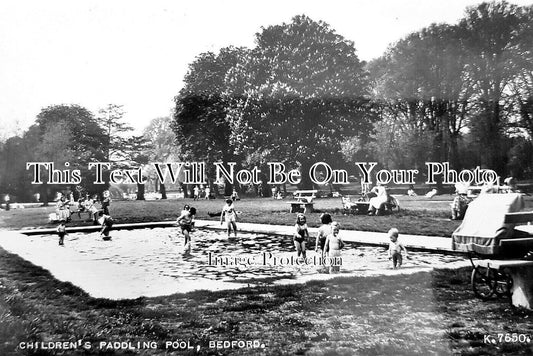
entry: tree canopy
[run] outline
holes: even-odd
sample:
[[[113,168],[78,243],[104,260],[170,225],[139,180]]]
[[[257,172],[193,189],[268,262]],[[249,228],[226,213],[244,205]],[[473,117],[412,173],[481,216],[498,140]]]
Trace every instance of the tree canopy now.
[[[364,63],[359,61],[353,43],[339,35],[325,23],[314,21],[305,16],[296,16],[291,23],[264,28],[256,36],[256,47],[250,50],[230,48],[222,50],[218,55],[211,53],[202,54],[191,66],[185,81],[185,87],[176,98],[176,108],[173,128],[182,147],[195,158],[208,161],[233,159],[247,165],[261,165],[273,160],[286,162],[292,165],[307,165],[312,159],[338,161],[341,139],[353,136],[366,136],[371,129],[371,117],[367,74],[363,69]]]

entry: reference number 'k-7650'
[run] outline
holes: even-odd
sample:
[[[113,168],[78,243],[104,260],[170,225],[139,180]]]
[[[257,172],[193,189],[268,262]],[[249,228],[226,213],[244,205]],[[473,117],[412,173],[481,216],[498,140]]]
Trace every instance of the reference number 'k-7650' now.
[[[484,335],[484,343],[487,344],[515,343],[530,343],[533,341],[533,337],[532,335],[517,333],[499,333],[492,335],[490,334]]]

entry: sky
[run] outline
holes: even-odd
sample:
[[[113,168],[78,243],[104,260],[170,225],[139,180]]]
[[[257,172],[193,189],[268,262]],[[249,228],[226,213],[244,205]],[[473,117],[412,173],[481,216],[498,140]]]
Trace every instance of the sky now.
[[[0,139],[19,134],[31,125],[43,107],[61,104],[79,104],[94,113],[111,103],[123,106],[125,120],[139,133],[155,118],[170,115],[173,105],[173,99],[180,89],[189,64],[202,52],[218,50],[231,45],[253,47],[255,35],[263,27],[290,22],[292,17],[301,14],[326,22],[339,34],[354,42],[359,58],[368,62],[384,53],[389,45],[409,34],[433,23],[456,23],[463,15],[466,7],[481,3],[474,0],[376,0],[327,1],[273,0],[268,1],[222,0],[171,1],[99,0],[1,0],[0,5]],[[532,0],[511,0],[516,5],[532,5]]]

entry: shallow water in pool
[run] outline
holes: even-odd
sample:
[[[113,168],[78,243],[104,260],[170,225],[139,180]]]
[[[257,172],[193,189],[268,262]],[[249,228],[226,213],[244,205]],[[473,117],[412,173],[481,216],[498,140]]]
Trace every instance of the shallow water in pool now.
[[[225,232],[199,229],[191,233],[192,243],[190,253],[185,253],[183,237],[177,228],[156,228],[136,230],[112,230],[110,241],[103,241],[97,233],[71,233],[65,237],[65,248],[72,249],[94,260],[105,260],[115,264],[123,264],[135,266],[165,276],[188,280],[195,280],[200,278],[233,282],[267,282],[278,279],[297,278],[301,276],[327,273],[328,269],[313,257],[320,257],[314,250],[314,237],[307,251],[308,264],[296,264],[296,253],[291,237],[246,233],[239,233],[236,238],[228,238]],[[388,260],[386,247],[358,246],[347,242],[341,254],[342,260],[341,273],[354,273],[358,275],[374,275],[381,271],[391,271],[392,263]],[[421,267],[442,267],[452,262],[463,261],[464,257],[426,252],[409,251],[410,259],[405,259],[401,270],[405,270]],[[37,237],[51,244],[57,244],[57,235],[44,235]],[[234,263],[237,258],[246,263]]]

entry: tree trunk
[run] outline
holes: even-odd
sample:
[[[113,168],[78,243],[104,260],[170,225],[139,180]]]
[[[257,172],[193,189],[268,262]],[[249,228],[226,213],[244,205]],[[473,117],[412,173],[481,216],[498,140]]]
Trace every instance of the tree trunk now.
[[[160,187],[161,199],[167,199],[166,189],[165,184],[161,183],[160,182]]]
[[[227,181],[225,182],[224,191],[224,195],[227,196],[231,196],[233,192],[233,185]]]
[[[145,192],[145,185],[143,184],[137,184],[137,195],[136,200],[145,200],[144,194]]]
[[[184,198],[188,198],[189,196],[188,185],[183,183],[181,183],[181,186],[180,184],[183,194],[184,194]]]
[[[450,161],[451,165],[457,169],[465,168],[462,165],[461,158],[459,153],[458,140],[458,134],[454,133],[450,135]]]
[[[301,189],[313,189],[313,183],[310,178],[309,173],[311,167],[311,163],[308,161],[304,161],[302,162],[301,163],[301,181],[299,185],[300,190]]]
[[[262,175],[261,178],[261,182],[262,182],[261,186],[262,192],[261,192],[263,197],[270,197],[272,196],[272,192],[268,184],[267,185],[268,180],[266,175]]]
[[[45,181],[44,181],[41,187],[42,189],[41,198],[43,202],[43,206],[48,206],[49,204],[48,187],[48,183]]]

